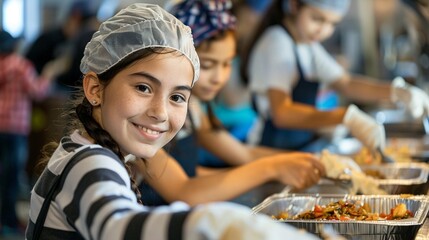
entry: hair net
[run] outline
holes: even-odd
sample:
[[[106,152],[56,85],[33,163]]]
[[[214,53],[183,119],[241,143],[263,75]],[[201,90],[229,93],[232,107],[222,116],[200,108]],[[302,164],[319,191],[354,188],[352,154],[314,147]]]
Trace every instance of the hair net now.
[[[327,10],[332,11],[342,16],[347,13],[350,3],[351,0],[297,0],[306,4],[319,8]],[[291,0],[283,0],[283,11],[288,12],[289,10],[289,1]]]
[[[132,53],[146,48],[157,47],[161,47],[170,48],[179,51],[187,57],[193,65],[194,73],[193,83],[198,80],[200,67],[198,58],[192,39],[191,29],[159,6],[151,4],[135,3],[121,10],[115,15],[101,24],[98,31],[95,32],[91,40],[87,45],[84,52],[84,56],[81,61],[80,69],[82,73],[87,73],[90,71],[100,74],[106,71]]]
[[[193,34],[195,46],[197,46],[203,41],[215,35],[221,31],[235,29],[236,19],[229,10],[232,8],[232,2],[228,0],[187,0],[175,5],[170,12],[185,24],[191,27]]]
[[[323,9],[335,12],[341,16],[345,14],[348,10],[350,3],[351,0],[303,0],[301,1],[307,4]]]

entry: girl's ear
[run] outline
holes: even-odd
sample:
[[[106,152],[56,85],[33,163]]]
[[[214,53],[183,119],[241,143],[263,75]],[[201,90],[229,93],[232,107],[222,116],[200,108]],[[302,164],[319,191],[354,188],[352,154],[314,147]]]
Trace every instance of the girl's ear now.
[[[93,106],[97,106],[102,103],[101,102],[102,98],[101,97],[101,88],[102,86],[98,77],[94,72],[89,72],[84,76],[83,81],[83,88],[85,95],[85,96],[88,100]]]

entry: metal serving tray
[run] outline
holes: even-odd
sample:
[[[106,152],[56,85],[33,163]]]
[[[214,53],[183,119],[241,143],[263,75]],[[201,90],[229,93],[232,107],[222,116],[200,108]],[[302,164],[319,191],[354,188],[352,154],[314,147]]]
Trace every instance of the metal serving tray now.
[[[375,180],[379,185],[379,187],[385,191],[390,194],[415,194],[413,195],[426,194],[428,191],[429,185],[428,181],[429,173],[429,165],[425,163],[418,163],[412,162],[410,163],[395,163],[389,164],[371,165],[367,165],[361,166],[363,171],[370,170],[374,170],[378,172],[383,175],[386,179],[379,179],[375,178]]]
[[[345,181],[337,182],[322,178],[318,183],[312,186],[305,189],[297,190],[299,189],[294,189],[292,188],[287,190],[283,190],[284,193],[288,193],[309,194],[348,194],[351,192],[352,186],[352,182],[350,181]]]
[[[254,214],[264,214],[270,216],[276,215],[283,211],[288,212],[291,217],[304,211],[313,209],[316,204],[323,205],[341,200],[359,200],[363,203],[367,203],[372,207],[372,212],[379,213],[390,213],[390,209],[401,203],[406,203],[407,209],[414,213],[414,218],[396,220],[362,221],[350,220],[346,221],[328,220],[272,220],[286,223],[305,230],[321,237],[321,229],[325,226],[331,227],[339,234],[347,239],[372,240],[407,240],[414,239],[419,229],[423,224],[428,213],[429,207],[429,198],[423,195],[404,198],[399,195],[327,195],[278,194],[274,194],[252,209]]]
[[[394,147],[407,147],[409,151],[410,156],[409,156],[412,160],[420,162],[429,162],[429,134],[423,136],[405,137],[392,137],[387,139],[386,146],[393,148]],[[357,154],[361,150],[363,146],[361,142],[355,138],[346,138],[338,141],[335,145],[331,146],[330,151],[337,154],[349,156],[353,157],[353,155]]]

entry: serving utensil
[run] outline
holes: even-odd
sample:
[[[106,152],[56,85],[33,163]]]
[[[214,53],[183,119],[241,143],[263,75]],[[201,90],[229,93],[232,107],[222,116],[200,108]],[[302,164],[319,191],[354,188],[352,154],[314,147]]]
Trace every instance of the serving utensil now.
[[[429,134],[429,116],[424,116],[422,120],[425,133],[425,134]]]
[[[384,153],[381,149],[380,147],[377,147],[376,151],[377,149],[377,151],[380,155],[383,162],[390,163],[395,163],[395,160],[392,160],[394,159]]]

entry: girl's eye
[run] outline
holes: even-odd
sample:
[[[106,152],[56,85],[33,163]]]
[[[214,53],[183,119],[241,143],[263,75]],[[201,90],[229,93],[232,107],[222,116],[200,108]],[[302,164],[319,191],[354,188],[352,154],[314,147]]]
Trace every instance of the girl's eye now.
[[[200,64],[200,68],[203,69],[207,70],[208,69],[212,68],[214,64],[211,62],[206,62],[202,61]]]
[[[232,65],[232,60],[230,61],[228,61],[224,63],[224,66],[227,67],[231,67]]]
[[[149,92],[150,90],[149,86],[142,84],[138,85],[136,87],[138,91],[145,92]]]
[[[323,17],[317,16],[313,16],[313,20],[316,22],[323,23],[325,21]]]
[[[186,102],[186,98],[182,95],[178,94],[173,95],[171,96],[171,100],[178,103]]]

